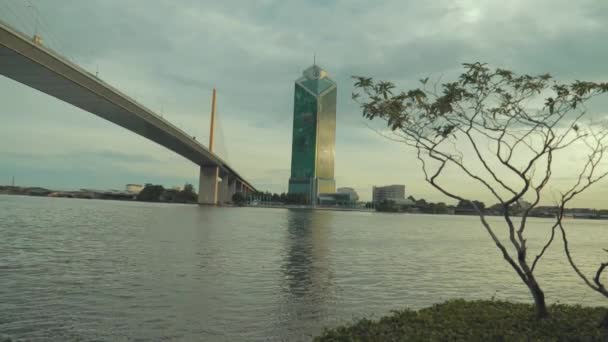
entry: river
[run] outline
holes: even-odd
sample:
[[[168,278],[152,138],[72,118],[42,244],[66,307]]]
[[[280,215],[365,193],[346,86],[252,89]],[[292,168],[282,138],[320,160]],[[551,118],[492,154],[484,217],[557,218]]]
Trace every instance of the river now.
[[[475,217],[247,208],[215,208],[184,205],[10,196],[0,196],[0,332],[17,340],[40,341],[202,340],[207,341],[272,340],[307,341],[324,329],[365,317],[378,317],[404,307],[419,308],[452,298],[530,301],[527,291],[508,266]],[[606,305],[607,301],[584,287],[567,266],[559,239],[538,268],[538,276],[549,302]],[[575,257],[592,270],[594,265],[608,257],[602,250],[608,240],[608,221],[568,220]],[[550,220],[532,219],[527,230],[531,251],[535,252],[548,231]],[[503,233],[499,217],[489,219]]]

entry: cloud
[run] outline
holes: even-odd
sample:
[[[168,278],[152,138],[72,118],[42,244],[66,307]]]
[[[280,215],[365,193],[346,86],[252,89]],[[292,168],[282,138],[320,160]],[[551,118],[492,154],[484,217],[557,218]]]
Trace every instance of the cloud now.
[[[371,186],[392,183],[404,183],[415,197],[443,198],[424,183],[413,152],[398,144],[385,141],[366,128],[357,105],[350,100],[352,85],[351,75],[366,75],[394,81],[404,88],[415,86],[418,79],[428,76],[450,79],[458,73],[462,62],[480,60],[526,73],[551,72],[561,80],[586,79],[602,80],[608,76],[608,47],[602,42],[608,31],[608,4],[591,0],[574,2],[562,0],[506,1],[443,0],[430,2],[394,0],[372,2],[359,0],[305,1],[194,1],[118,1],[32,0],[38,9],[40,22],[39,32],[47,44],[152,109],[202,141],[207,141],[211,88],[218,88],[218,114],[224,142],[220,152],[242,174],[259,187],[280,190],[286,186],[289,174],[293,92],[293,82],[312,61],[312,54],[339,84],[336,160],[336,178],[339,186],[351,186],[361,190],[364,199],[370,198]],[[160,182],[175,182],[174,177],[196,179],[196,167],[170,151],[96,117],[6,79],[0,78],[0,159],[5,161],[0,171],[0,178],[9,176],[7,160],[19,161],[22,171],[37,168],[35,160],[45,160],[47,169],[59,166],[67,160],[121,166],[102,170],[112,175],[104,184],[115,181],[118,186],[137,175],[142,179],[152,175]],[[0,1],[0,19],[30,34],[35,26],[34,13],[18,0]],[[62,174],[49,172],[40,175],[40,182],[63,184],[68,182]],[[95,186],[97,177],[81,179]],[[600,109],[604,104],[598,102],[593,108]]]

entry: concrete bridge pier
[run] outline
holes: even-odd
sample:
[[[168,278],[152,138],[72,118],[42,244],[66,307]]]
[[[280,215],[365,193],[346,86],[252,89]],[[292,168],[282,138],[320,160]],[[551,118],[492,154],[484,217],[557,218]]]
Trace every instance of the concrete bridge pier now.
[[[230,179],[228,184],[229,190],[230,202],[232,202],[232,197],[237,191],[237,182],[239,182],[235,179],[233,178],[231,179]]]
[[[249,192],[249,188],[241,181],[237,178],[226,173],[222,174],[220,168],[216,166],[200,166],[199,191],[198,203],[202,205],[222,205],[232,202],[232,196],[239,191],[245,195]]]
[[[222,180],[219,185],[219,198],[220,196],[219,203],[220,205],[232,202],[232,197],[236,192],[236,187],[237,179],[233,177],[228,175],[222,176]]]
[[[229,186],[229,176],[226,174],[221,176],[221,180],[218,185],[218,203],[219,205],[223,205],[231,201],[231,198]]]
[[[198,203],[205,205],[218,205],[218,190],[219,166],[200,166],[199,186]]]

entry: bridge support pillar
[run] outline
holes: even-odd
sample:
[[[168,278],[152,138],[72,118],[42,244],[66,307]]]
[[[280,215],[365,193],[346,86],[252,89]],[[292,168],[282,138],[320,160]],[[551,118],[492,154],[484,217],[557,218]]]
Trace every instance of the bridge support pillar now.
[[[231,199],[233,194],[234,195],[237,191],[237,181],[238,180],[234,179],[229,182],[229,189],[230,197]]]
[[[215,166],[200,166],[199,187],[199,192],[198,203],[205,205],[218,205],[218,187],[219,167]]]
[[[219,189],[218,190],[218,201],[220,205],[223,205],[228,202],[231,202],[231,198],[229,186],[229,175],[225,175],[222,177],[222,181],[218,184]]]

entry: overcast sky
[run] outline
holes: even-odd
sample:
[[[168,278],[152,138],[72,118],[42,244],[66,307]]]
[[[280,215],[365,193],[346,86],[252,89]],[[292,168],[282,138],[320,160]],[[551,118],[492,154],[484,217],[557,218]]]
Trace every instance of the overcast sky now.
[[[587,0],[505,1],[409,1],[311,0],[307,1],[269,0],[250,1],[130,0],[76,0],[30,1],[37,9],[29,8],[27,0],[0,0],[0,19],[30,34],[37,25],[44,42],[80,65],[152,109],[204,142],[208,137],[211,88],[218,88],[218,113],[222,135],[218,140],[220,154],[258,188],[278,192],[286,191],[289,176],[294,82],[311,63],[314,52],[318,63],[338,82],[338,116],[335,169],[337,185],[354,187],[365,200],[371,197],[371,185],[406,184],[408,194],[433,200],[444,199],[424,182],[412,149],[387,141],[366,127],[357,107],[350,99],[353,84],[350,75],[367,75],[396,82],[406,88],[422,77],[454,76],[462,62],[481,61],[527,73],[550,72],[560,80],[606,80],[608,76],[608,45],[604,42],[608,32],[608,2]],[[170,186],[197,181],[198,167],[174,153],[109,122],[0,76],[0,184],[10,183],[13,174],[18,184],[65,188],[123,188],[126,183],[159,183]],[[577,203],[593,207],[608,207],[607,184],[601,184]],[[455,178],[454,186],[466,192],[467,186]]]

